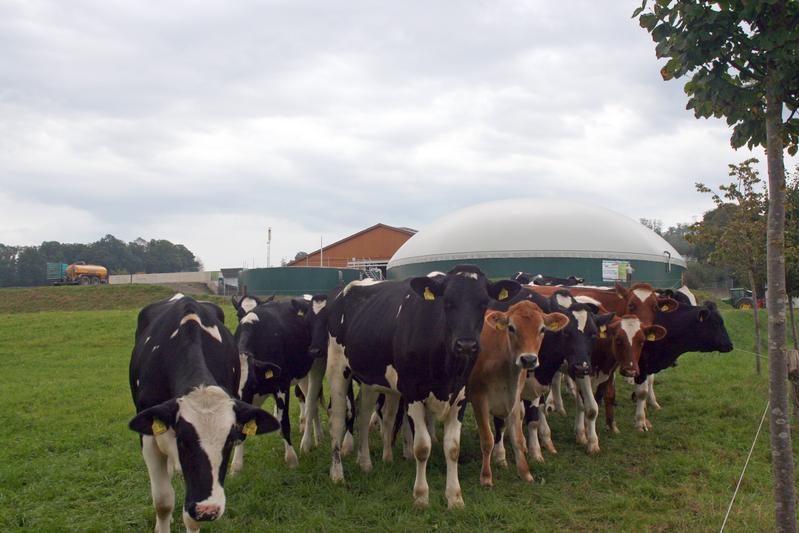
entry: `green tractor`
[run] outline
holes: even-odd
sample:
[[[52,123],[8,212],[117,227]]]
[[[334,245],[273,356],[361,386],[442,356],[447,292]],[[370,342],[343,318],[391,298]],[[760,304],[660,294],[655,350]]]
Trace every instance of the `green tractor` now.
[[[730,297],[722,300],[738,309],[752,309],[755,304],[751,291],[744,288],[730,288]]]

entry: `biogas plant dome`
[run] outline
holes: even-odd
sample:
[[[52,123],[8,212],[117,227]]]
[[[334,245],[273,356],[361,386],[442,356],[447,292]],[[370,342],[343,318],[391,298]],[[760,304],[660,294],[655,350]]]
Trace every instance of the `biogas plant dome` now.
[[[584,279],[586,284],[611,285],[617,282],[627,283],[644,282],[663,288],[679,286],[687,263],[672,246],[656,233],[634,220],[605,208],[573,202],[521,198],[483,203],[458,210],[442,217],[421,230],[398,249],[388,264],[388,278],[395,279],[425,275],[433,271],[447,271],[457,264],[477,264],[489,278],[505,278],[519,272],[566,278],[573,275]]]

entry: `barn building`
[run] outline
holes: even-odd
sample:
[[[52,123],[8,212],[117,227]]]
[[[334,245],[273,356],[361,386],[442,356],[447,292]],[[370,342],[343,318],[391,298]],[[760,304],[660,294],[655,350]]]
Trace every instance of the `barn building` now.
[[[677,251],[661,237],[635,220],[604,208],[572,202],[523,198],[490,202],[471,206],[445,215],[417,233],[400,247],[388,263],[388,278],[395,279],[424,275],[432,271],[446,271],[455,265],[465,263],[476,264],[491,278],[508,277],[519,271],[558,277],[576,276],[584,278],[586,284],[611,285],[616,282],[647,282],[659,287],[678,287],[687,264]]]
[[[381,268],[384,273],[389,259],[403,244],[415,234],[416,230],[404,227],[395,227],[379,223],[310,253],[306,257],[289,262],[285,266],[292,267],[316,267]]]

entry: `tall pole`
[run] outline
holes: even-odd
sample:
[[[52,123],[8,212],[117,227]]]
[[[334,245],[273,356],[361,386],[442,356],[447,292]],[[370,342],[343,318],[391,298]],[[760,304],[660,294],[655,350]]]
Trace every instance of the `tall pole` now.
[[[320,238],[320,267],[323,266],[323,239],[321,235]]]
[[[267,268],[271,268],[271,242],[272,228],[268,226],[267,254]]]

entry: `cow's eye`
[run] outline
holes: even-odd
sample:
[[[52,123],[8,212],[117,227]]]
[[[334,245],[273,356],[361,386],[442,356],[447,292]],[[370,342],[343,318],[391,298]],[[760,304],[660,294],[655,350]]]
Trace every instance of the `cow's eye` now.
[[[631,311],[634,311],[636,307],[637,306],[633,303],[631,303],[628,305],[628,309]]]
[[[509,324],[508,327],[508,331],[511,333],[515,334],[516,332],[516,328],[511,324]]]

